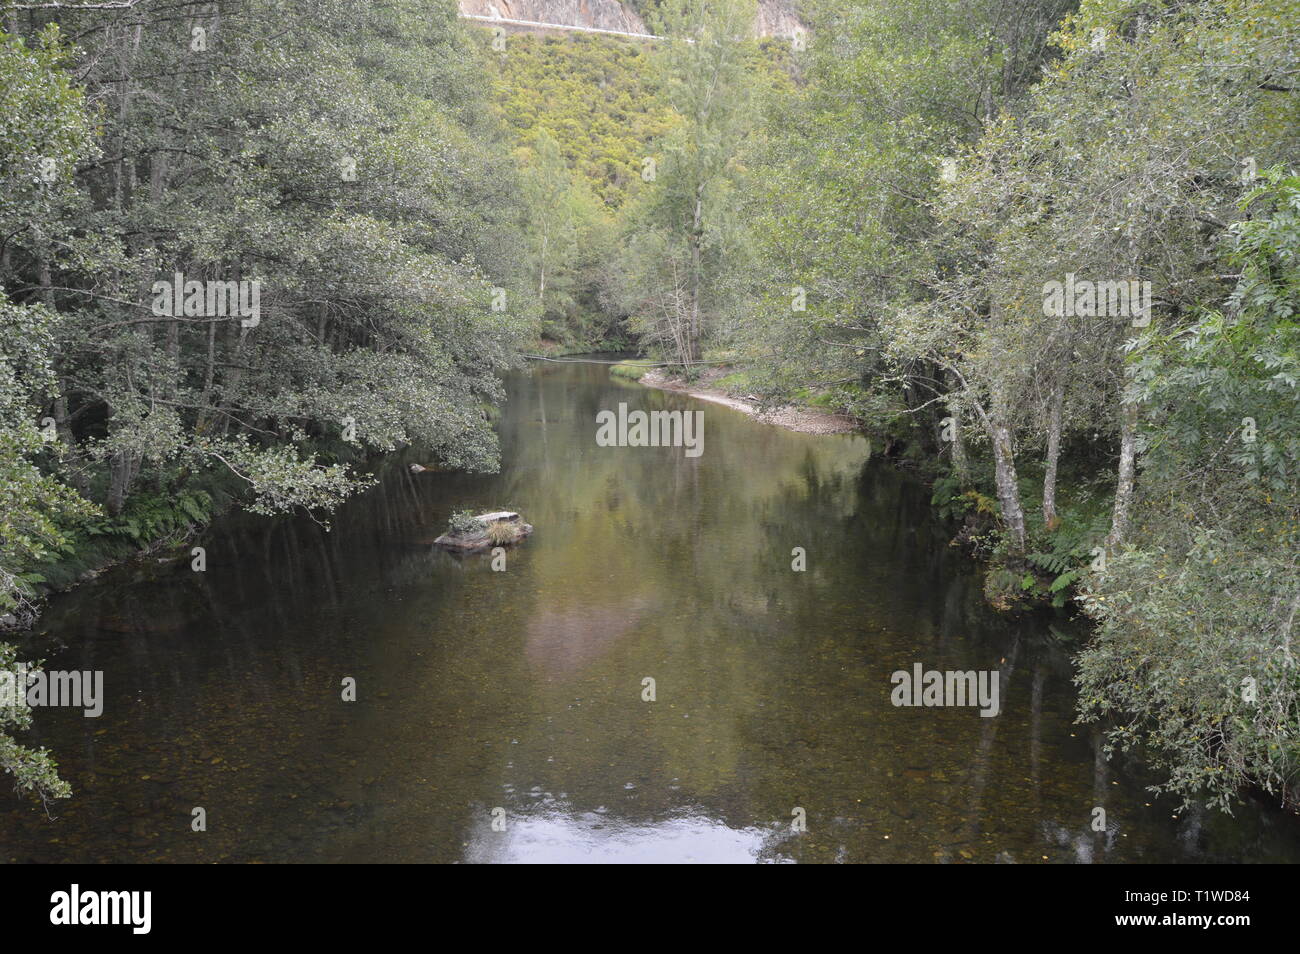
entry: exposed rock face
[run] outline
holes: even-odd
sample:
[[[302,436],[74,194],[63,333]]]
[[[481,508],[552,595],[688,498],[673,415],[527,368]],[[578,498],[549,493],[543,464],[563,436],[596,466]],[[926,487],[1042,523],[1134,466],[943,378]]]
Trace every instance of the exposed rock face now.
[[[798,31],[806,32],[806,27],[798,17],[793,0],[760,0],[757,19],[757,32],[759,36],[769,36],[792,37]]]
[[[631,33],[645,34],[649,32],[639,15],[616,0],[459,0],[461,13],[466,14],[617,31]]]
[[[570,26],[575,26],[645,35],[650,32],[636,12],[617,0],[458,0],[461,14]],[[794,0],[760,0],[756,27],[758,35],[789,37],[804,26],[796,14]]]

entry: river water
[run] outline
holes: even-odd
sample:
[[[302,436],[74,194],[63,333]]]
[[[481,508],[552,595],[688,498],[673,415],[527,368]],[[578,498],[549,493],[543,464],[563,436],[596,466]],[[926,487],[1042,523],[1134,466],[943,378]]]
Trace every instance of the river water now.
[[[31,646],[50,668],[104,671],[106,707],[98,719],[67,709],[39,709],[28,740],[50,747],[76,794],[45,811],[6,794],[0,804],[0,857],[7,861],[450,862],[463,861],[1168,862],[1300,860],[1300,822],[1255,801],[1228,817],[1152,797],[1140,766],[1100,759],[1095,730],[1074,724],[1069,652],[1078,634],[1063,622],[1004,619],[981,604],[979,568],[947,544],[953,532],[933,517],[923,485],[872,457],[864,437],[799,435],[755,422],[734,410],[611,380],[602,365],[549,364],[513,375],[500,421],[503,469],[493,477],[409,472],[412,453],[385,460],[380,485],[342,508],[328,533],[308,519],[223,518],[206,537],[207,572],[192,572],[187,561],[125,566],[53,601]],[[595,415],[624,401],[632,408],[702,410],[704,453],[688,458],[680,448],[597,447]],[[998,671],[1001,714],[987,719],[972,707],[894,707],[890,675],[919,663],[926,669]],[[453,509],[518,509],[537,529],[495,572],[490,555],[457,558],[430,547]],[[792,570],[793,548],[806,552],[806,571]],[[342,700],[347,678],[356,680],[356,702]],[[207,830],[191,830],[201,806]]]

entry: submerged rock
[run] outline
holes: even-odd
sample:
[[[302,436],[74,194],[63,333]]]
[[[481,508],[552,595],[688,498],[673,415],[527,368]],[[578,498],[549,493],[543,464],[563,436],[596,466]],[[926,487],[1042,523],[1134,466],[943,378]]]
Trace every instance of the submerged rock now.
[[[533,527],[523,521],[518,513],[507,511],[499,511],[476,515],[475,519],[481,528],[470,531],[448,531],[437,538],[433,544],[455,552],[466,553],[493,547],[513,544],[532,533]]]

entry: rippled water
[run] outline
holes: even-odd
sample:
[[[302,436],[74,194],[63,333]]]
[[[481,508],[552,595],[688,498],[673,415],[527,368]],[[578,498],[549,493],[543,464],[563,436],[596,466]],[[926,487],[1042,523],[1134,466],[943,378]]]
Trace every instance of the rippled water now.
[[[224,519],[208,536],[208,572],[193,573],[186,562],[125,567],[56,600],[42,622],[47,634],[29,647],[55,669],[103,669],[108,699],[101,719],[66,710],[38,710],[33,739],[52,748],[76,794],[45,812],[7,796],[0,806],[0,857],[10,861],[1134,861],[1292,861],[1300,859],[1300,827],[1294,817],[1251,802],[1229,818],[1151,798],[1137,767],[1099,760],[1094,730],[1073,725],[1069,627],[1046,620],[1006,620],[982,606],[977,568],[947,545],[952,532],[933,518],[924,486],[873,460],[863,437],[800,435],[756,423],[736,411],[610,380],[602,365],[549,365],[514,376],[501,422],[503,470],[493,477],[408,473],[414,454],[385,461],[382,485],[345,507],[327,534],[309,520]],[[704,454],[688,459],[680,449],[596,447],[595,413],[624,401],[632,408],[693,408],[705,413]],[[974,708],[894,708],[889,675],[919,662],[930,669],[999,670],[1002,714],[986,720]],[[429,546],[454,508],[517,509],[538,529],[495,573],[489,556],[454,558]],[[341,701],[343,678],[357,679],[358,702]],[[792,548],[807,550],[807,572],[791,571]],[[191,831],[193,807],[206,809],[208,831]],[[1108,831],[1092,832],[1093,808],[1106,809]],[[655,701],[642,701],[645,678],[655,679]]]

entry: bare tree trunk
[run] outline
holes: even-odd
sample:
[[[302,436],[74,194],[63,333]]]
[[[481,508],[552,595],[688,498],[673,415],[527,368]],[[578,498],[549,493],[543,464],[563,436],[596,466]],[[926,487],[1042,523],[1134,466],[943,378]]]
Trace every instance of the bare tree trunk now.
[[[948,405],[949,414],[952,420],[953,435],[952,442],[952,464],[961,487],[966,489],[971,483],[971,475],[970,464],[964,439],[962,413],[961,408],[954,402]],[[949,372],[947,379],[950,392],[955,392],[960,386],[960,382],[956,376]]]
[[[1020,496],[1014,458],[1014,450],[1011,431],[1006,422],[1005,398],[999,391],[995,391],[987,413],[976,403],[976,409],[989,436],[993,451],[997,492],[1005,530],[1009,540],[1011,553],[1016,555],[1024,553],[1026,543],[1025,518]]]
[[[134,479],[134,468],[133,456],[127,452],[119,451],[110,458],[110,480],[106,504],[107,513],[115,516],[121,512]]]
[[[1048,414],[1048,437],[1043,488],[1043,516],[1048,531],[1055,530],[1059,522],[1056,506],[1056,488],[1062,421],[1064,390],[1063,384],[1059,382],[1054,386],[1050,399]]]
[[[70,424],[65,380],[60,376],[57,393],[52,395],[51,414],[55,422],[56,434],[61,448],[60,461],[73,487],[83,494],[87,489],[87,478],[81,466],[79,451]],[[39,226],[33,226],[38,268],[38,279],[41,290],[40,295],[42,302],[53,310],[56,306],[53,290],[51,269],[43,234]]]
[[[1130,509],[1135,487],[1135,466],[1138,417],[1137,401],[1125,399],[1121,405],[1121,443],[1111,529],[1106,541],[1106,549],[1112,552],[1118,549],[1126,539],[1129,528]]]
[[[971,482],[970,464],[962,431],[962,422],[960,409],[951,409],[953,431],[952,450],[952,463],[960,485],[964,488],[969,486]]]
[[[688,341],[688,357],[692,362],[700,359],[700,300],[702,281],[702,237],[703,193],[704,187],[702,183],[696,187],[692,227],[690,239],[691,255],[691,293]]]
[[[215,354],[217,321],[210,319],[208,326],[207,352],[203,390],[199,401],[200,407],[196,423],[196,433],[205,433],[210,425],[213,418],[214,409],[211,405],[215,374]]]
[[[60,393],[52,405],[52,416],[55,422],[56,431],[62,450],[60,462],[65,471],[69,483],[84,496],[89,492],[89,481],[70,422],[67,399],[63,390],[67,385],[60,380]]]
[[[546,259],[548,240],[548,236],[544,227],[542,235],[542,244],[540,262],[539,300],[544,312],[545,308],[544,298],[546,283]]]
[[[990,437],[994,448],[995,480],[1004,523],[1011,545],[1011,553],[1018,554],[1024,553],[1026,541],[1025,518],[1020,498],[1010,430],[1006,425],[995,421],[990,430]]]

